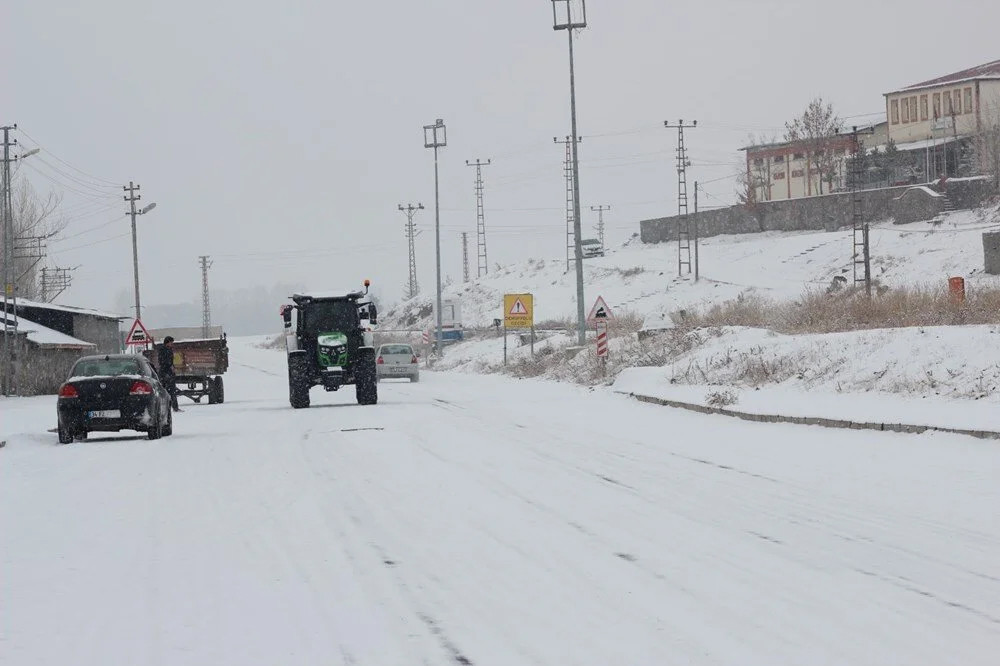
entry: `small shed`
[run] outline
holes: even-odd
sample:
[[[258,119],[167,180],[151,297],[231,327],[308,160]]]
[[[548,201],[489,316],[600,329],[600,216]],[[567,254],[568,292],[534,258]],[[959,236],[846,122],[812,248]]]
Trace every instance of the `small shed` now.
[[[95,344],[73,338],[57,331],[19,317],[13,333],[13,371],[10,380],[13,394],[26,396],[54,394],[69,375],[72,366],[80,357],[98,352]],[[13,317],[0,313],[0,326],[6,324],[14,326]],[[0,364],[0,383],[6,384],[7,363]]]
[[[125,318],[118,315],[85,308],[17,299],[17,317],[26,319],[32,322],[80,341],[91,343],[96,347],[96,353],[114,354],[122,351],[122,341],[119,331],[120,322]],[[8,315],[12,310],[12,303],[7,303]],[[4,306],[0,303],[0,313]]]

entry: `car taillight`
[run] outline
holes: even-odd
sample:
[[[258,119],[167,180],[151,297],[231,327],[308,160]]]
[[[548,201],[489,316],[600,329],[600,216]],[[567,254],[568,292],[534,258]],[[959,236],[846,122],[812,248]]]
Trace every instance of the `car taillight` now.
[[[130,389],[130,395],[153,395],[153,389],[151,385],[144,381],[135,381]]]
[[[376,363],[379,364],[384,364],[384,360],[383,357],[379,356],[377,359]]]
[[[417,364],[418,362],[418,360],[416,356],[414,354],[411,358],[411,364]]]
[[[74,385],[70,384],[64,384],[60,389],[58,395],[59,398],[78,398],[79,394],[77,389]]]

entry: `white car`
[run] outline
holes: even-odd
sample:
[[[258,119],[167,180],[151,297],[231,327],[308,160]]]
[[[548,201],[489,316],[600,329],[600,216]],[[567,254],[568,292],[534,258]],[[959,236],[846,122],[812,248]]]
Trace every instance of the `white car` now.
[[[598,239],[585,239],[581,241],[581,249],[583,258],[603,257],[605,254],[603,246]]]
[[[376,359],[377,379],[396,378],[407,378],[412,382],[419,382],[419,359],[410,344],[384,344],[377,349]]]

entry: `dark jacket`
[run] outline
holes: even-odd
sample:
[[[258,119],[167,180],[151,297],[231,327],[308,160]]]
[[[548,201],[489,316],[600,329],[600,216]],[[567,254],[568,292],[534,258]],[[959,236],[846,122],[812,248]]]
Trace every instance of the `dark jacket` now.
[[[160,345],[157,349],[158,373],[161,377],[170,377],[175,376],[173,351],[164,345]]]

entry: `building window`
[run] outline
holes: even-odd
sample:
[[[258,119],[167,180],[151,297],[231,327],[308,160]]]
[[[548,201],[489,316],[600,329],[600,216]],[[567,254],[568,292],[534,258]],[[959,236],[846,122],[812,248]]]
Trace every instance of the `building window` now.
[[[928,96],[925,94],[920,96],[920,114],[921,120],[925,121],[928,120]]]
[[[901,123],[909,123],[909,109],[908,98],[903,98],[901,101]]]
[[[782,156],[778,156],[774,157],[774,163],[778,163],[779,164],[784,162],[784,157]]]
[[[911,122],[917,122],[918,118],[917,103],[917,96],[912,96],[909,101],[910,105],[910,114]]]
[[[891,123],[895,125],[895,124],[899,124],[899,105],[898,100],[893,100],[890,102],[891,116]]]
[[[785,173],[783,172],[775,172],[773,175],[773,180],[783,180],[785,177]]]
[[[973,107],[972,88],[967,86],[964,90],[965,106],[965,113],[972,113]]]
[[[762,166],[764,163],[764,159],[762,158],[758,158],[754,159],[754,165],[758,166]]]
[[[953,113],[952,98],[949,90],[942,93],[943,103],[943,111],[945,116],[949,116]]]
[[[956,89],[953,93],[953,106],[955,114],[963,114],[962,108],[961,89]]]
[[[796,170],[791,171],[791,177],[795,178],[799,178],[804,176],[804,172],[801,168]]]
[[[794,153],[793,158],[793,159],[798,160],[803,160],[804,158],[804,153],[798,152],[799,153]]]
[[[936,120],[941,117],[941,97],[940,93],[933,93],[932,97],[933,117]]]

